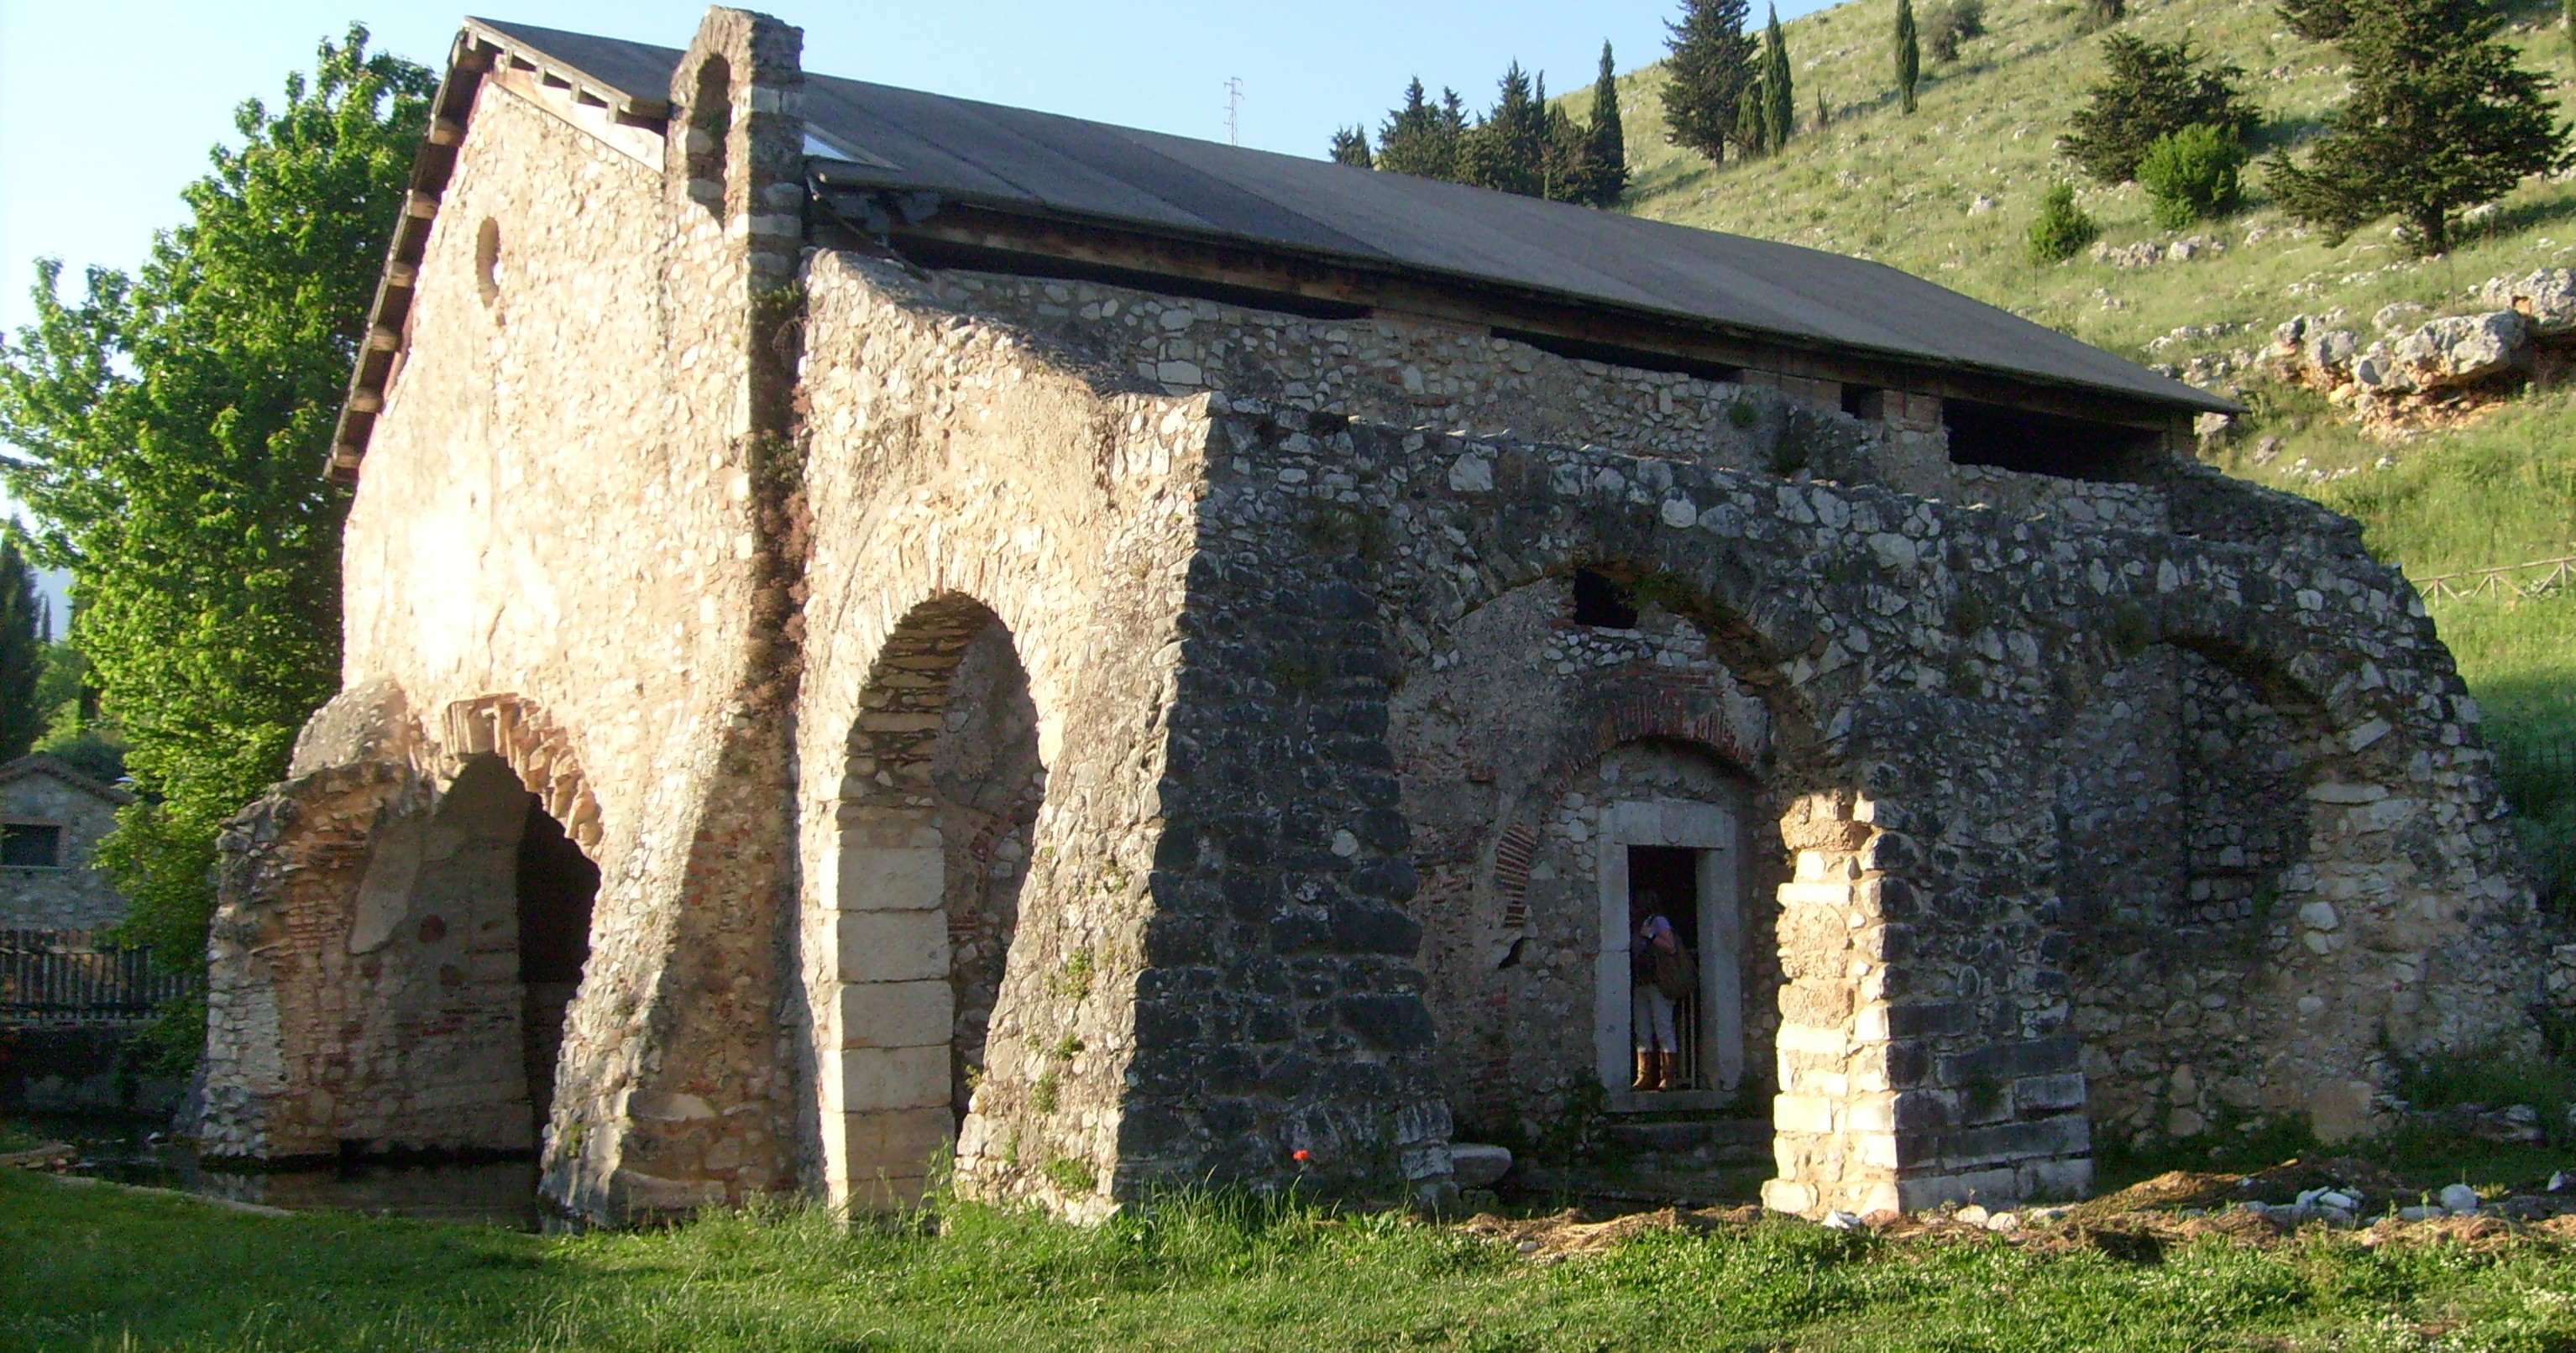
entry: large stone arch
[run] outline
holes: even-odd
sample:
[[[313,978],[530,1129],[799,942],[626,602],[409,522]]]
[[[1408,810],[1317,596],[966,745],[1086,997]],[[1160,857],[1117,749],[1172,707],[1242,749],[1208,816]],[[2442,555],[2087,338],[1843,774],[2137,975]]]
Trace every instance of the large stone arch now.
[[[825,1179],[836,1204],[878,1207],[916,1202],[962,1124],[982,1136],[983,1120],[1003,1099],[1054,1098],[1062,1081],[1052,1067],[1005,1055],[998,1069],[987,1060],[996,1036],[1009,1048],[1055,1039],[1068,1062],[1079,1039],[1061,1013],[1004,1005],[1005,991],[1023,1000],[1042,988],[1009,970],[1024,886],[1040,848],[1035,837],[1047,778],[1038,743],[1038,713],[1007,626],[981,601],[950,591],[917,604],[897,623],[872,664],[848,735],[820,908],[825,919],[817,1004]]]
[[[1769,790],[1777,690],[1728,626],[1717,639],[1683,611],[1705,616],[1715,608],[1656,592],[1627,629],[1585,625],[1571,597],[1577,568],[1634,581],[1648,573],[1570,553],[1567,561],[1438,627],[1429,658],[1412,661],[1389,698],[1389,741],[1402,782],[1420,888],[1407,908],[1423,929],[1422,962],[1441,1043],[1444,1085],[1454,1109],[1479,1131],[1508,1139],[1532,1137],[1601,1094],[1628,1099],[1625,979],[1626,926],[1609,926],[1601,879],[1625,862],[1601,857],[1598,842],[1627,822],[1633,845],[1700,849],[1725,858],[1721,949],[1738,961],[1703,968],[1725,994],[1695,1003],[1713,1041],[1683,1090],[1654,1106],[1715,1108],[1745,1083],[1769,1084],[1777,973],[1768,890],[1783,878]],[[1616,754],[1649,754],[1709,768],[1665,786],[1602,787]],[[1665,816],[1623,802],[1697,800],[1705,811],[1673,810],[1701,830],[1665,833]]]
[[[2145,1145],[2281,1115],[2301,1117],[2330,1142],[2369,1130],[2384,1111],[2395,1059],[2521,1033],[2492,1020],[2493,1002],[2462,997],[2497,980],[2481,948],[2452,925],[2502,884],[2461,851],[2456,810],[2442,811],[2438,764],[2461,756],[2423,728],[2423,702],[2403,700],[2350,636],[2322,636],[2251,613],[2231,630],[2226,599],[2155,633],[2133,623],[2068,711],[2060,754],[2061,863],[2092,1120],[2098,1129]]]
[[[542,1146],[566,1013],[582,968],[604,824],[569,737],[532,701],[506,694],[453,703],[441,712],[436,735],[410,722],[399,692],[356,691],[314,721],[327,734],[335,721],[363,725],[362,743],[340,749],[346,759],[288,780],[243,813],[227,836],[211,961],[208,1142],[213,1152],[271,1159],[423,1152],[526,1157]]]

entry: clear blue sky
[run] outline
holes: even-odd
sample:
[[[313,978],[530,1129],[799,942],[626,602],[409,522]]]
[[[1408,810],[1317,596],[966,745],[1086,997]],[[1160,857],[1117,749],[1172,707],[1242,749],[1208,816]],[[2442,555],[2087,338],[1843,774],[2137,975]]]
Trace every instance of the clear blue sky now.
[[[1415,73],[1433,88],[1452,84],[1480,107],[1508,61],[1547,71],[1553,92],[1589,83],[1605,37],[1624,71],[1657,59],[1674,0],[1482,0],[1301,0],[1275,4],[1010,0],[789,0],[772,11],[805,28],[808,69],[1187,135],[1225,138],[1225,79],[1243,80],[1239,125],[1244,145],[1319,156],[1336,124],[1375,123]],[[462,9],[375,0],[0,0],[0,325],[12,331],[29,317],[25,296],[35,256],[132,267],[155,231],[178,219],[178,187],[204,171],[207,147],[231,136],[231,110],[245,97],[274,98],[286,72],[309,66],[316,39],[361,18],[382,47],[434,66],[442,62]],[[665,0],[471,0],[486,16],[683,46],[704,6]],[[1791,0],[1783,15],[1820,7],[1816,0]]]

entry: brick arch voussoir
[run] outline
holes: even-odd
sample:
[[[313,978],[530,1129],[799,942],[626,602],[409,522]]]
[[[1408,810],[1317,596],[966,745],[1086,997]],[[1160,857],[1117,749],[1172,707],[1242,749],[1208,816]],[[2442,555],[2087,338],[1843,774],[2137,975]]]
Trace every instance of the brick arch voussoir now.
[[[1625,688],[1599,703],[1582,736],[1570,739],[1535,781],[1536,789],[1517,808],[1496,838],[1491,877],[1496,923],[1505,934],[1517,934],[1527,927],[1530,878],[1550,805],[1559,801],[1575,780],[1618,748],[1644,742],[1677,743],[1704,752],[1767,794],[1771,783],[1760,754],[1715,709],[1691,710],[1674,703],[1671,691]]]
[[[443,719],[451,770],[467,756],[487,754],[499,756],[587,856],[597,860],[604,829],[599,802],[583,771],[572,735],[537,702],[512,694],[499,694],[449,704]]]

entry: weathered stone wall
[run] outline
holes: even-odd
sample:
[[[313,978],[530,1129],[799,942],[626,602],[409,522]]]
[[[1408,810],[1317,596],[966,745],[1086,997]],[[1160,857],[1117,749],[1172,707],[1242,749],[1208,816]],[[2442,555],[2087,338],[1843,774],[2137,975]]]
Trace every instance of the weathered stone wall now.
[[[124,920],[127,905],[106,874],[91,867],[96,840],[114,828],[115,805],[88,790],[35,770],[0,784],[0,817],[9,822],[51,825],[60,828],[58,864],[54,867],[0,866],[0,928],[85,930],[112,926]]]
[[[310,726],[291,780],[236,823],[215,934],[209,1140],[227,1151],[284,1156],[360,1143],[543,1149],[549,1195],[602,1219],[685,1209],[800,1183],[853,1206],[913,1201],[944,1156],[968,1190],[1093,1217],[1153,1186],[1204,1181],[1439,1195],[1454,1103],[1482,1124],[1537,1132],[1621,1061],[1624,845],[1684,846],[1713,858],[1710,1093],[1770,1093],[1782,1208],[1872,1208],[2080,1189],[2092,1127],[2183,1132],[2228,1104],[2360,1126],[2397,1055],[2518,1038],[2546,978],[2467,699],[2418,604],[2339,517],[2176,465],[2113,485],[1950,465],[1938,400],[1885,391],[1862,422],[1760,373],[1721,383],[1571,361],[1488,335],[1391,317],[1331,322],[1085,284],[922,271],[846,253],[803,252],[794,30],[715,10],[674,77],[674,135],[603,135],[521,71],[487,79],[421,268],[404,361],[373,435],[348,533],[348,690]],[[499,815],[478,817],[476,782],[533,792],[603,875],[545,1132],[533,1138]],[[1565,579],[1589,568],[1629,586],[1634,628],[1576,624]],[[2136,972],[2156,929],[2183,935],[2191,963]]]
[[[2276,1039],[2267,1104],[2307,1109],[2377,1075],[2381,1033],[2417,1049],[2525,1035],[2522,990],[2538,990],[2528,895],[2514,888],[2456,675],[2399,580],[2357,550],[2341,522],[2309,508],[2305,535],[2272,529],[2298,509],[2183,478],[2174,484],[2204,536],[2188,537],[1947,506],[1868,486],[1797,484],[1672,460],[1370,427],[1236,403],[1224,423],[1211,513],[1256,535],[1286,535],[1328,505],[1388,524],[1361,562],[1409,685],[1444,668],[1453,627],[1513,592],[1587,562],[1642,581],[1665,606],[1728,642],[1728,670],[1770,710],[1771,758],[1755,766],[1796,866],[1780,893],[1782,1205],[1866,1207],[2078,1188],[2088,1139],[2071,958],[2092,937],[2071,922],[2064,897],[2054,755],[2081,702],[2140,642],[2216,643],[2305,692],[2346,747],[2367,747],[2420,795],[2378,815],[2413,814],[2437,834],[2441,903],[2415,902],[2405,944],[2440,1020],[2397,1019],[2365,990],[2401,975],[2376,961],[2351,985],[2308,994],[2347,1010],[2327,1032]],[[2318,877],[2361,882],[2408,866],[2349,823],[2309,844]],[[2302,984],[2301,959],[2276,947],[2266,961]],[[2224,833],[2198,840],[2199,854],[2224,861]],[[2238,792],[2221,776],[2205,780],[2205,800]],[[2187,821],[2168,821],[2182,849],[2196,844]]]
[[[656,165],[573,125],[522,72],[487,77],[423,258],[402,361],[374,433],[347,533],[345,683],[376,703],[380,736],[320,749],[276,803],[248,820],[236,870],[245,882],[218,923],[215,1079],[245,1102],[213,1114],[244,1151],[285,1151],[268,1123],[292,1100],[296,1140],[442,1141],[455,1134],[398,1114],[381,1134],[359,1130],[347,1102],[396,1094],[385,1067],[352,1058],[328,1005],[361,998],[338,983],[328,925],[252,957],[267,912],[329,911],[329,890],[305,876],[322,859],[354,854],[353,878],[378,846],[380,804],[356,805],[324,831],[297,803],[338,774],[417,782],[396,814],[425,815],[471,754],[506,755],[603,869],[588,976],[570,1018],[547,1145],[549,1195],[601,1218],[691,1207],[791,1182],[791,1076],[778,1055],[779,967],[787,862],[781,707],[794,675],[767,643],[785,617],[776,448],[786,409],[764,290],[792,280],[798,225],[778,231],[774,187],[801,173],[794,30],[715,10],[681,74],[677,101],[713,130]],[[530,746],[508,712],[541,709],[550,736]],[[518,1061],[493,1062],[491,1093],[507,1101]],[[711,56],[725,62],[708,106],[696,77]],[[435,1022],[406,1036],[463,1046]]]
[[[1736,1072],[1707,1087],[1718,1102],[1741,1092],[1756,1103],[1770,1082],[1778,964],[1769,887],[1781,881],[1776,835],[1764,830],[1779,812],[1753,788],[1772,753],[1768,709],[1725,668],[1706,633],[1650,601],[1632,630],[1577,624],[1567,579],[1551,578],[1514,590],[1459,618],[1427,661],[1409,668],[1391,700],[1389,742],[1401,775],[1421,886],[1411,910],[1424,927],[1425,990],[1443,1039],[1442,1082],[1455,1113],[1479,1130],[1507,1137],[1541,1136],[1601,1083],[1601,1015],[1613,1017],[1612,1043],[1624,1043],[1626,1011],[1616,996],[1605,1006],[1603,955],[1627,938],[1604,919],[1599,881],[1605,814],[1624,802],[1684,801],[1719,806],[1738,827],[1730,856],[1738,1049],[1708,1061]]]
[[[1950,462],[1940,400],[1923,394],[1876,392],[1877,415],[1863,422],[1838,415],[1839,386],[1750,369],[1729,382],[1573,359],[1475,329],[1410,318],[1319,319],[1093,283],[954,271],[938,275],[941,299],[1058,339],[1113,368],[1174,393],[1213,389],[1396,428],[1422,427],[1569,445],[1592,444],[1784,477],[1804,470],[1820,478],[1883,483],[1927,496],[2027,513],[2062,510],[2077,520],[2152,529],[2163,526],[2162,494],[2151,487],[2060,478]]]

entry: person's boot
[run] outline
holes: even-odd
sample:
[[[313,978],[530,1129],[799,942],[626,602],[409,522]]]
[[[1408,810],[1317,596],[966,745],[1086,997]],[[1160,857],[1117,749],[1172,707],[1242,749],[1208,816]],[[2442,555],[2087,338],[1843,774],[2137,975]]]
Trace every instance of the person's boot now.
[[[1645,1091],[1653,1089],[1655,1082],[1654,1071],[1655,1065],[1653,1052],[1640,1050],[1635,1053],[1636,1069],[1631,1091]]]
[[[1657,1052],[1656,1087],[1660,1090],[1676,1090],[1681,1088],[1678,1072],[1677,1055],[1673,1050],[1661,1050]]]

